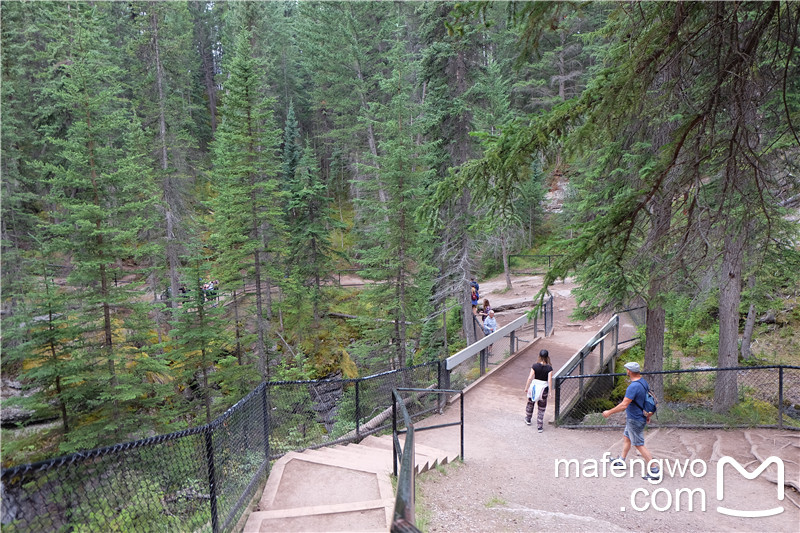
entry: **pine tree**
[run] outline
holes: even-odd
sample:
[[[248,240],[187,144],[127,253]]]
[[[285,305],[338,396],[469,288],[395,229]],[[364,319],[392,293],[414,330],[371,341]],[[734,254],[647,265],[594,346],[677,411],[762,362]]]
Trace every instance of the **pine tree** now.
[[[206,281],[201,270],[202,259],[195,245],[192,255],[185,259],[189,266],[186,277],[193,280],[181,307],[175,317],[168,355],[172,359],[171,366],[176,379],[190,392],[185,395],[187,403],[180,405],[172,417],[191,420],[198,418],[204,423],[210,423],[213,419],[214,386],[219,376],[216,371],[216,363],[222,359],[226,350],[225,333],[226,328],[222,315],[223,307],[208,297],[203,285]]]
[[[423,185],[431,176],[424,159],[428,147],[419,142],[422,125],[416,119],[419,95],[414,76],[419,57],[413,53],[413,41],[410,36],[414,23],[398,4],[386,21],[387,28],[393,28],[387,40],[388,50],[385,55],[388,69],[387,75],[380,85],[384,104],[375,104],[374,111],[377,117],[375,132],[379,144],[375,167],[370,170],[378,176],[378,182],[363,187],[370,194],[358,204],[371,224],[364,232],[361,254],[364,277],[377,281],[363,292],[367,305],[376,310],[375,317],[378,321],[370,325],[371,336],[376,339],[390,338],[393,347],[392,366],[405,367],[412,359],[408,349],[414,331],[418,348],[421,318],[428,316],[432,273],[429,266],[431,246],[416,217]],[[385,201],[376,201],[381,192],[382,188]]]
[[[58,157],[39,130],[47,127],[57,130],[65,128],[70,117],[54,102],[51,87],[61,76],[54,74],[50,64],[68,60],[63,34],[68,31],[65,4],[11,2],[0,5],[0,15],[2,19],[2,100],[3,114],[0,139],[2,146],[2,201],[0,205],[2,283],[4,326],[9,329],[6,319],[14,316],[18,308],[25,305],[25,296],[35,282],[29,279],[41,275],[41,270],[36,266],[31,273],[28,263],[30,254],[41,247],[37,240],[40,215],[48,209],[44,202],[47,192],[42,164]],[[9,348],[9,336],[3,335],[3,349]]]
[[[62,136],[50,129],[47,138],[59,151],[61,162],[43,167],[50,175],[48,201],[57,208],[51,213],[52,224],[47,227],[48,248],[68,259],[72,268],[66,282],[77,289],[78,312],[71,318],[83,327],[80,347],[73,351],[72,357],[81,359],[90,373],[79,377],[95,387],[92,393],[85,396],[84,413],[104,422],[84,425],[79,433],[71,433],[69,446],[80,447],[97,444],[103,439],[121,439],[128,421],[118,417],[124,405],[135,397],[120,375],[125,374],[124,357],[115,338],[118,320],[133,298],[132,285],[121,283],[123,262],[136,256],[136,244],[141,232],[149,227],[148,215],[152,212],[152,182],[138,157],[141,129],[122,96],[121,73],[115,62],[118,57],[108,44],[105,6],[82,5],[71,11],[74,34],[63,37],[70,40],[70,62],[61,65],[60,90],[54,95],[62,109],[73,114],[73,120]]]
[[[311,146],[307,144],[301,152],[301,157],[296,166],[294,177],[291,183],[291,191],[287,207],[292,221],[289,243],[289,259],[288,264],[292,265],[292,275],[308,294],[312,308],[312,328],[318,328],[326,306],[322,284],[329,279],[332,269],[333,251],[330,241],[330,232],[342,225],[334,218],[326,193],[326,188],[321,179],[316,156]]]
[[[4,351],[4,363],[7,368],[12,365],[17,367],[15,375],[25,382],[28,388],[37,392],[29,397],[28,403],[33,403],[35,407],[53,402],[57,408],[62,432],[66,435],[70,430],[70,417],[77,408],[69,399],[73,396],[69,390],[72,375],[82,373],[81,360],[71,356],[72,348],[79,333],[74,321],[70,320],[69,293],[55,283],[53,268],[48,266],[45,250],[40,249],[38,254],[28,263],[32,282],[24,301],[13,320],[3,321],[9,338],[17,342],[8,344]],[[35,269],[41,269],[39,276],[35,276]]]
[[[158,211],[162,220],[159,234],[163,252],[159,251],[159,257],[154,257],[153,293],[161,293],[164,263],[167,269],[166,284],[170,308],[177,308],[181,281],[178,274],[182,243],[187,240],[186,224],[192,213],[192,201],[189,195],[192,176],[202,169],[202,159],[198,153],[194,117],[202,111],[191,100],[193,79],[183,74],[192,69],[192,25],[187,7],[181,4],[133,3],[132,8],[136,40],[131,45],[134,54],[132,84],[137,98],[139,113],[144,123],[151,125],[148,132],[152,140],[151,152],[154,170],[161,192]]]
[[[428,223],[441,237],[437,254],[440,276],[436,284],[436,301],[440,303],[451,297],[456,297],[461,307],[462,331],[469,345],[475,340],[468,281],[477,273],[473,235],[474,222],[473,199],[480,191],[456,185],[452,170],[466,163],[478,154],[478,143],[469,134],[474,130],[469,93],[479,69],[479,44],[483,36],[476,27],[465,27],[463,31],[447,35],[444,24],[453,14],[455,6],[449,3],[427,4],[423,8],[421,33],[425,44],[420,75],[426,89],[425,108],[430,111],[425,115],[425,133],[428,138],[438,140],[429,154],[429,165],[436,173],[436,178],[426,185],[431,188],[425,210],[428,214]]]
[[[229,274],[247,267],[255,285],[256,312],[256,351],[260,372],[266,379],[269,375],[269,364],[267,346],[269,328],[263,302],[266,282],[264,272],[265,237],[276,234],[282,227],[279,192],[277,151],[279,134],[274,125],[272,108],[273,100],[264,95],[261,89],[264,71],[251,46],[252,31],[244,27],[237,38],[235,50],[229,64],[230,75],[225,84],[226,96],[222,103],[221,119],[214,147],[214,180],[216,197],[213,201],[215,230],[212,236],[212,245],[218,252],[219,260]]]

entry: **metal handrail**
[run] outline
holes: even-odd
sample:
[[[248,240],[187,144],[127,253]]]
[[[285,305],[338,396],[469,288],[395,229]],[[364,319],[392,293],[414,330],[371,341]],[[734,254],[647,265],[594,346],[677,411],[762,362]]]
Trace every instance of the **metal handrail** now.
[[[615,314],[609,320],[599,331],[558,370],[553,375],[555,390],[555,422],[557,426],[562,416],[562,401],[561,386],[565,378],[571,374],[575,369],[579,367],[579,374],[584,374],[584,363],[586,359],[593,351],[596,346],[600,345],[600,367],[617,356],[619,348],[618,344],[619,334],[619,315]],[[613,333],[610,353],[605,353],[605,340],[608,335]],[[573,399],[567,409],[577,400]],[[582,380],[580,394],[583,394]]]
[[[440,389],[399,388],[392,390],[393,444],[393,472],[397,479],[397,491],[393,517],[390,532],[395,533],[418,533],[420,529],[416,528],[415,507],[415,454],[414,439],[415,431],[422,431],[459,425],[461,429],[460,460],[464,460],[464,412],[463,391],[458,390]],[[415,428],[400,392],[416,392],[446,394],[458,393],[460,397],[460,421],[451,423]],[[397,430],[397,408],[399,404],[406,430]],[[401,446],[399,436],[406,432],[405,446]],[[398,475],[398,456],[400,456],[400,470]]]

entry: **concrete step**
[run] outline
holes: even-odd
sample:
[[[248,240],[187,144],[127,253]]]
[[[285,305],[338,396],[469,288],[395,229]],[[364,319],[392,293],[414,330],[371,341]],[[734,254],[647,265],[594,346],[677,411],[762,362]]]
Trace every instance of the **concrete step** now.
[[[416,468],[417,473],[421,473],[434,468],[439,465],[447,464],[455,460],[459,457],[459,452],[449,452],[428,446],[415,442]],[[360,444],[388,450],[391,455],[393,447],[393,440],[391,436],[375,437],[377,436],[370,436],[362,440]],[[402,444],[406,441],[402,435],[400,439]]]
[[[393,498],[389,504],[383,500],[376,500],[360,502],[353,504],[344,504],[319,507],[298,507],[285,512],[259,511],[251,514],[243,533],[310,531],[343,532],[349,531],[368,532],[385,532],[390,526],[387,522],[386,511],[394,502]]]
[[[395,500],[391,479],[392,469],[392,436],[377,437],[371,436],[358,443],[287,453],[273,465],[257,509],[249,515],[243,533],[307,531],[385,531],[390,528]],[[458,456],[423,445],[416,445],[417,472],[451,461]]]
[[[274,531],[385,531],[390,527],[394,498],[390,473],[384,465],[376,470],[372,465],[365,471],[349,457],[344,457],[339,453],[326,453],[322,450],[308,450],[302,453],[290,452],[274,463],[256,512],[251,513],[243,530],[247,533]]]
[[[342,446],[335,446],[313,450],[306,450],[300,454],[309,460],[337,466],[344,468],[350,468],[358,470],[374,472],[390,472],[392,469],[391,458],[391,453],[388,454],[384,451],[366,447],[362,450],[354,449],[350,450]]]

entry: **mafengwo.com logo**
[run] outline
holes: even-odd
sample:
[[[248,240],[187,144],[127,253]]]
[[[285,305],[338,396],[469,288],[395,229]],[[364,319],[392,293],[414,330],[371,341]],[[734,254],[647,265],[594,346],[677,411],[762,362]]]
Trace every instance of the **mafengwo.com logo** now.
[[[555,477],[573,477],[596,478],[617,477],[646,478],[651,486],[660,484],[665,476],[688,480],[702,478],[709,472],[708,463],[699,459],[670,460],[654,459],[647,464],[640,458],[630,460],[626,462],[610,459],[610,453],[606,452],[601,460],[587,459],[580,462],[576,459],[555,459]],[[718,462],[716,468],[716,498],[720,504],[714,509],[719,513],[731,516],[749,518],[757,518],[777,515],[785,511],[782,506],[756,510],[745,510],[723,507],[726,465],[730,465],[729,471],[734,470],[748,480],[752,480],[765,472],[770,465],[774,465],[776,469],[777,500],[783,502],[785,473],[783,460],[775,456],[769,457],[751,472],[736,460],[728,456],[723,456]],[[679,511],[706,511],[707,507],[706,491],[702,488],[681,487],[671,491],[663,487],[652,490],[646,487],[635,487],[630,496],[630,505],[633,510],[642,512],[651,509],[661,512],[670,510]],[[620,511],[626,511],[626,507],[622,506]]]
[[[785,478],[784,465],[783,460],[775,456],[772,456],[763,461],[760,466],[751,473],[746,470],[743,466],[734,459],[728,456],[724,456],[719,461],[717,465],[717,476],[716,485],[717,499],[722,503],[724,495],[724,465],[729,464],[745,478],[751,480],[755,478],[760,474],[765,471],[770,464],[775,464],[777,469],[777,498],[780,502],[784,500],[785,490],[784,484]],[[718,513],[739,517],[764,517],[777,515],[785,510],[781,505],[770,509],[750,511],[745,511],[718,506],[716,509]]]

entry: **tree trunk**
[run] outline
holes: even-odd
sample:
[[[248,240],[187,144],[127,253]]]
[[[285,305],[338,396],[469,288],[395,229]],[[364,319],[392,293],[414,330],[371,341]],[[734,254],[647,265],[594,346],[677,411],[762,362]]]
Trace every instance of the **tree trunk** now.
[[[258,249],[254,253],[255,275],[256,316],[257,338],[257,345],[256,349],[258,360],[258,369],[263,379],[269,381],[269,364],[267,360],[266,343],[266,331],[267,327],[263,315],[262,291],[261,286],[261,274],[260,255]]]
[[[203,74],[203,79],[208,99],[208,105],[210,117],[211,134],[214,135],[217,127],[217,102],[216,85],[214,79],[214,63],[211,40],[204,22],[200,14],[205,8],[201,2],[195,1],[194,4],[195,9],[198,14],[195,18],[195,34],[199,53],[201,60],[201,66]]]
[[[54,362],[58,361],[58,354],[53,337],[55,329],[53,323],[54,319],[50,297],[50,284],[49,284],[46,270],[45,269],[44,279],[48,302],[48,319],[50,334],[49,346],[52,358]],[[56,396],[62,420],[62,425],[64,434],[69,433],[68,415],[61,386],[61,376],[57,374],[55,379],[56,391]]]
[[[315,267],[314,272],[314,292],[312,300],[313,323],[315,327],[319,327],[320,317],[319,303],[321,292],[321,279],[319,269]],[[313,265],[317,266],[317,247],[316,239],[312,238],[311,249],[312,247],[312,254],[311,261]]]
[[[206,414],[206,424],[211,423],[211,401],[208,380],[208,367],[206,346],[204,344],[201,348],[201,372],[203,380],[203,390],[202,392]],[[198,300],[200,302],[198,306],[198,311],[199,327],[208,327],[205,323],[204,310],[205,302]],[[198,299],[203,298],[201,294],[202,288],[199,282],[197,283]]]
[[[232,302],[233,306],[235,324],[234,322],[236,345],[236,355],[239,366],[243,366],[243,352],[241,346],[241,331],[239,313],[239,306],[237,298],[237,294],[236,290],[233,290]]]
[[[502,231],[500,235],[501,240],[502,256],[503,265],[506,281],[506,289],[508,290],[512,289],[512,285],[509,266],[507,241],[505,231]]]
[[[728,368],[737,366],[738,358],[739,307],[741,296],[741,285],[743,254],[743,249],[745,238],[744,231],[740,232],[735,224],[730,224],[726,231],[720,277],[719,302],[719,335],[718,368]],[[736,402],[738,398],[737,372],[731,371],[723,372],[718,370],[715,391],[713,409],[715,413],[727,412]]]
[[[751,346],[756,316],[756,308],[755,303],[751,301],[748,312],[744,328],[741,347],[741,356],[742,360],[747,361],[752,357]],[[754,289],[756,280],[755,275],[751,274],[748,279],[748,287],[752,294],[752,290]]]
[[[648,305],[646,317],[646,331],[645,350],[644,371],[651,372],[658,372],[663,370],[663,356],[665,321],[665,310],[660,300],[661,286],[659,282],[651,282],[648,292]],[[661,374],[646,376],[655,397],[659,399],[663,398],[663,379]]]
[[[656,372],[663,370],[665,318],[665,310],[663,306],[663,295],[666,291],[665,286],[666,267],[660,264],[664,255],[663,250],[663,244],[671,226],[672,204],[672,194],[668,192],[662,192],[655,195],[651,207],[651,224],[647,241],[652,248],[654,265],[650,273],[648,292],[644,370]],[[648,381],[654,394],[658,398],[663,398],[663,378],[661,374],[649,376]]]
[[[180,292],[179,269],[178,246],[175,236],[173,211],[168,206],[165,214],[166,230],[166,243],[165,250],[169,273],[170,293],[169,305],[171,309],[177,309],[180,304]],[[165,200],[168,204],[167,194],[165,194]]]
[[[107,364],[109,371],[111,388],[114,389],[119,385],[116,373],[113,350],[112,325],[110,315],[110,291],[105,261],[103,255],[104,241],[101,229],[101,220],[98,218],[95,224],[97,231],[96,241],[99,252],[100,267],[99,272],[101,288],[100,297],[102,304],[104,339],[102,352],[107,358]],[[85,102],[87,128],[89,132],[88,151],[88,161],[90,169],[90,178],[93,189],[93,202],[97,208],[102,209],[98,188],[94,144],[92,136],[92,121],[87,98]],[[114,398],[112,402],[114,418],[118,418],[119,412],[118,401],[114,390]]]
[[[160,309],[156,304],[158,303],[158,286],[154,267],[153,271],[149,274],[148,278],[152,292],[153,290],[153,306],[155,318],[158,343],[160,346],[162,342],[162,332],[163,314]]]
[[[158,140],[159,146],[159,159],[161,170],[164,174],[162,178],[163,198],[166,205],[165,219],[166,227],[166,243],[165,250],[169,271],[170,292],[169,307],[177,310],[179,299],[178,255],[174,224],[174,211],[171,201],[170,181],[166,173],[169,167],[168,154],[168,143],[166,137],[166,101],[163,88],[164,72],[160,56],[160,42],[159,37],[158,10],[154,8],[150,20],[153,37],[152,42],[153,57],[155,64],[155,79],[158,98],[159,116],[158,114],[159,128]]]

